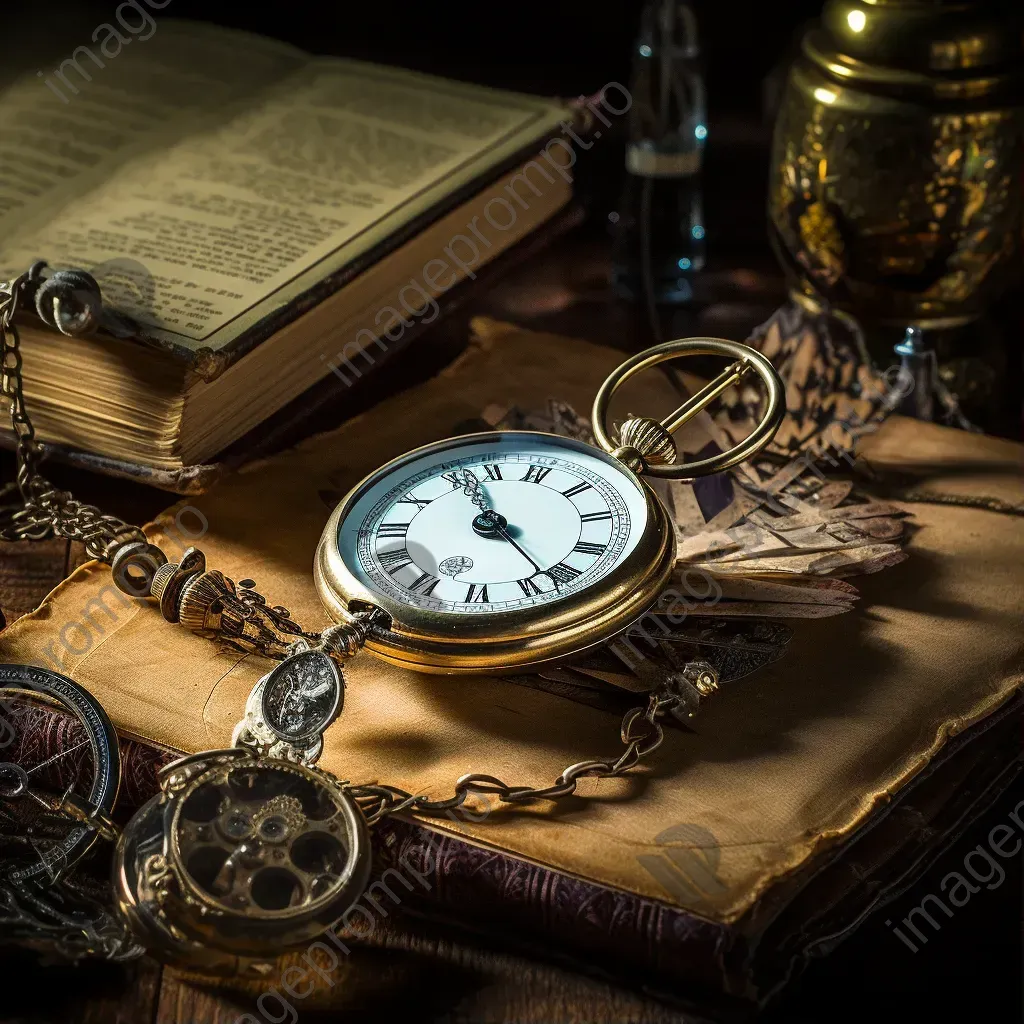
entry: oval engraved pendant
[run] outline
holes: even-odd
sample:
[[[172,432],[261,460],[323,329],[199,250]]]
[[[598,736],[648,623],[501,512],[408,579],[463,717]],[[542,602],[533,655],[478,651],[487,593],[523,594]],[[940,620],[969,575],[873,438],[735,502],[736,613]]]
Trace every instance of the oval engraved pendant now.
[[[244,718],[235,727],[232,743],[254,746],[267,756],[282,757],[311,765],[318,760],[323,748],[323,733],[342,710],[344,695],[344,676],[334,660],[322,651],[306,647],[291,654],[269,673],[259,679],[247,698]]]
[[[329,656],[320,650],[307,650],[287,658],[261,681],[260,707],[263,722],[280,740],[298,747],[306,746],[319,736],[341,711],[343,700],[343,684],[340,670]]]
[[[242,747],[193,755],[167,766],[161,774],[162,791],[134,816],[117,846],[114,879],[118,905],[141,942],[174,963],[221,972],[242,973],[250,963],[269,960],[309,942],[338,922],[363,892],[370,872],[370,846],[365,818],[348,792],[327,774],[290,760],[261,756]]]

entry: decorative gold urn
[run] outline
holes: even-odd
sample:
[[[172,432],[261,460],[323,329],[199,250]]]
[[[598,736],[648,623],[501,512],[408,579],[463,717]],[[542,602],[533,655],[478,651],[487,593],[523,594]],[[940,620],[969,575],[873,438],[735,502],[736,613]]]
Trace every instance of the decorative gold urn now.
[[[939,328],[970,322],[1010,285],[1021,269],[1024,175],[1024,45],[1019,4],[889,0],[827,0],[820,23],[804,33],[799,57],[790,69],[775,128],[769,195],[769,214],[773,240],[797,294],[825,299],[832,305],[870,320]]]

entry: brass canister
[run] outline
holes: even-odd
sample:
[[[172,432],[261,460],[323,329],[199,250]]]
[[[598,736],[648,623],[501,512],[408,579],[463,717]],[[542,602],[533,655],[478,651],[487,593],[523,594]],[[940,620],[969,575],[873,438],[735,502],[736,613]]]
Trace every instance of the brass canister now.
[[[803,33],[799,56],[790,69],[775,128],[769,194],[769,215],[774,244],[789,273],[794,292],[824,298],[834,306],[870,320],[939,329],[966,323],[981,315],[1020,273],[1024,195],[1024,32],[1018,4],[889,0],[827,0],[820,22]]]

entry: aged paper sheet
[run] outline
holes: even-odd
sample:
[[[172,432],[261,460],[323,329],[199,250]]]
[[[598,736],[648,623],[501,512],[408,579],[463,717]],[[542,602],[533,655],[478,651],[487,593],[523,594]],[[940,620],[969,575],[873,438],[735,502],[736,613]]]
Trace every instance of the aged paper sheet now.
[[[907,562],[859,581],[863,598],[850,614],[792,621],[794,635],[785,657],[714,695],[691,732],[671,729],[650,765],[617,780],[582,779],[577,802],[492,813],[487,821],[431,819],[427,826],[606,887],[685,908],[711,922],[735,922],[764,895],[854,831],[937,756],[949,739],[988,715],[1024,683],[1020,580],[1024,554],[1019,518],[974,508],[917,502]],[[268,462],[252,465],[193,501],[209,528],[197,537],[197,514],[173,508],[149,528],[171,558],[195,542],[211,564],[236,580],[252,573],[261,590],[312,630],[328,625],[310,571],[317,542],[335,504],[362,476],[415,446],[444,437],[489,404],[530,406],[551,396],[582,409],[623,354],[582,341],[479,321],[475,346],[437,377]],[[512,784],[545,785],[580,759],[619,753],[620,716],[495,676],[436,677],[389,665],[365,653],[349,662],[344,713],[328,732],[322,767],[354,782],[377,780],[440,798],[465,772],[493,772]],[[219,646],[164,622],[153,602],[132,602],[112,586],[108,567],[94,562],[80,568],[33,613],[12,624],[0,637],[0,659],[58,668],[100,698],[120,731],[189,752],[226,745],[252,685],[273,663]],[[1024,494],[1020,445],[893,416],[865,441],[864,454],[879,471],[914,472],[940,493],[973,492],[1019,504]],[[647,858],[665,853],[659,836],[676,825],[702,830],[676,849],[709,843],[719,859],[715,886],[704,891],[665,888]],[[629,398],[635,409],[673,408],[678,398],[661,375],[648,374]]]

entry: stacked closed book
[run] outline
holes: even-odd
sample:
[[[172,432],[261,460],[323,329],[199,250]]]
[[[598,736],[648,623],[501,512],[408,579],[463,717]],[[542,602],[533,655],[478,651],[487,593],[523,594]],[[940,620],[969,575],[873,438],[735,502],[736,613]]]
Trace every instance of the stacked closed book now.
[[[888,497],[914,518],[905,562],[857,581],[861,599],[843,614],[787,618],[793,634],[780,657],[761,657],[759,669],[723,684],[689,729],[671,728],[646,768],[616,779],[581,779],[577,799],[519,809],[474,806],[463,816],[387,820],[376,829],[375,850],[392,872],[383,881],[404,905],[470,927],[683,995],[716,993],[722,1002],[763,1000],[792,976],[806,957],[839,941],[905,886],[1013,777],[1019,745],[1020,687],[1024,678],[1019,579],[1024,550],[1018,516],[997,511],[1024,508],[1020,445],[892,416],[862,444],[876,482],[913,477],[914,504]],[[254,571],[260,590],[309,630],[328,624],[312,583],[311,556],[338,496],[372,469],[419,444],[445,437],[488,404],[530,407],[553,397],[581,409],[622,354],[588,343],[487,323],[465,357],[411,393],[389,399],[356,420],[218,484],[195,503],[210,525],[199,543],[211,564],[235,579]],[[347,664],[344,712],[327,734],[321,767],[354,783],[381,782],[441,799],[465,773],[493,773],[510,785],[548,786],[568,764],[618,751],[622,708],[566,697],[540,676],[444,678],[385,664],[364,651]],[[227,745],[253,685],[273,664],[167,625],[154,605],[118,595],[106,566],[90,562],[0,636],[0,660],[44,665],[72,676],[102,702],[120,733],[165,750],[193,752]],[[672,407],[676,399],[666,380],[650,374],[630,398],[640,408]],[[171,509],[148,530],[170,556],[185,547]],[[626,708],[646,701],[642,694],[622,692]],[[345,990],[324,983],[325,1000]]]

